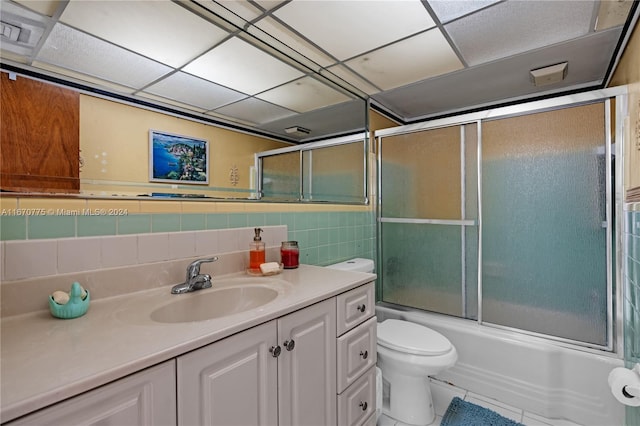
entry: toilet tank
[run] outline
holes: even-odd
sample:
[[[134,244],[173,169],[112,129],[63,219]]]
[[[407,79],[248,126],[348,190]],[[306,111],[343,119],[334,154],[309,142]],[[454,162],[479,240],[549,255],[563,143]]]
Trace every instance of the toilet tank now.
[[[373,260],[369,259],[361,258],[355,258],[349,260],[334,264],[328,265],[325,267],[329,268],[343,270],[362,272],[373,273],[374,269],[374,264]]]

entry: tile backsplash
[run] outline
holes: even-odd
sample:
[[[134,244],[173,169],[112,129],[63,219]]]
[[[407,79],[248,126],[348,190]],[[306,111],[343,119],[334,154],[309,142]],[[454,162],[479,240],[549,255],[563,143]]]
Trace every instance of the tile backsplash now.
[[[233,229],[144,234],[117,236],[9,241],[3,243],[4,266],[3,271],[3,281],[9,281],[95,270],[166,261],[223,253],[248,251],[248,245],[253,235],[253,227]],[[281,226],[264,226],[266,247],[276,247],[287,238],[287,227]]]
[[[253,237],[253,227],[265,228],[263,237],[268,246],[279,246],[283,240],[297,240],[301,248],[300,263],[324,265],[355,257],[375,258],[375,218],[371,211],[347,211],[284,212],[175,213],[139,213],[110,216],[26,216],[6,215],[0,217],[0,273],[3,281],[130,265],[206,255],[217,252],[230,252],[248,250],[248,246]]]

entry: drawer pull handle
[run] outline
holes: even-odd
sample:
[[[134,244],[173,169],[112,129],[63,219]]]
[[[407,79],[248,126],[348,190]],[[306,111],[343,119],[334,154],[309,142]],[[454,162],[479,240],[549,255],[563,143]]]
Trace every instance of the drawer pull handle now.
[[[269,351],[273,357],[278,357],[281,353],[281,347],[279,346],[271,346],[273,347],[269,348]]]
[[[368,352],[366,349],[365,351],[361,351],[359,355],[361,355],[359,356],[363,358],[362,359],[366,360],[368,357]]]
[[[366,401],[361,401],[363,402],[360,402],[359,406],[361,407],[362,411],[366,411],[368,407],[368,405]]]
[[[361,312],[362,313],[364,313],[366,309],[366,305],[364,304],[362,304],[357,306],[357,310]]]
[[[288,351],[292,351],[295,347],[295,342],[292,338],[291,340],[286,340],[283,344],[286,350]]]

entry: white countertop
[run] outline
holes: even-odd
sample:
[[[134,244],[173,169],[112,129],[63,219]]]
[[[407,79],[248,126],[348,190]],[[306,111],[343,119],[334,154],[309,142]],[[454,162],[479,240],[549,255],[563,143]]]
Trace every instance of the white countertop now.
[[[47,310],[5,318],[1,322],[1,402],[0,421],[5,422],[161,362],[165,361],[243,330],[265,322],[374,280],[377,275],[358,272],[349,272],[301,264],[299,269],[285,270],[280,274],[270,277],[254,277],[257,282],[273,283],[280,293],[276,299],[256,309],[220,318],[197,322],[164,324],[152,321],[149,317],[152,310],[182,297],[192,297],[215,289],[217,281],[249,277],[243,273],[213,277],[213,288],[184,295],[171,295],[169,286],[92,301],[88,312],[82,317],[70,320],[62,320],[52,317]]]

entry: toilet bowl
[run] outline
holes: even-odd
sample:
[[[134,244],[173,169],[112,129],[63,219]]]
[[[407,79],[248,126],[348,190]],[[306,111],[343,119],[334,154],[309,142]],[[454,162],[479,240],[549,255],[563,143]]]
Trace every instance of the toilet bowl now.
[[[378,366],[381,370],[385,389],[388,385],[388,398],[383,399],[382,414],[407,424],[424,426],[432,423],[435,419],[435,415],[428,376],[435,375],[453,366],[457,360],[457,351],[448,339],[441,334],[424,326],[404,320],[388,319],[378,324],[377,331],[378,345],[377,343]]]

